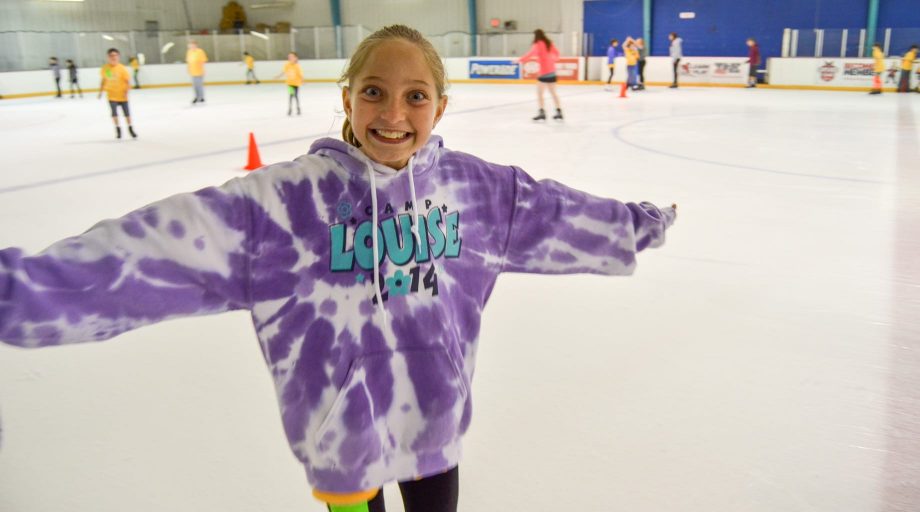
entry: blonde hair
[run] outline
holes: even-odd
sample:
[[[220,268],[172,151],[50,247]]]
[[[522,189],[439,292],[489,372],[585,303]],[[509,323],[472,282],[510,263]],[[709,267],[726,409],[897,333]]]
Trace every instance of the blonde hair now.
[[[362,41],[352,56],[347,67],[339,79],[339,84],[345,84],[349,86],[351,82],[358,74],[366,63],[372,51],[378,47],[381,43],[392,40],[401,39],[413,44],[420,49],[433,76],[438,98],[443,97],[446,89],[446,73],[440,57],[433,46],[419,31],[404,25],[389,25],[375,32]],[[347,117],[342,128],[342,138],[348,143],[356,147],[362,146],[354,135],[350,121]]]

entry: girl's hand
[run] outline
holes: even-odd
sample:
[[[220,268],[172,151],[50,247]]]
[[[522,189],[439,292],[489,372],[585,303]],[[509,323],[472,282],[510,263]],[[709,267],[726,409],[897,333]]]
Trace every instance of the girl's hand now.
[[[672,203],[671,207],[676,211],[678,207],[679,206],[675,203]]]

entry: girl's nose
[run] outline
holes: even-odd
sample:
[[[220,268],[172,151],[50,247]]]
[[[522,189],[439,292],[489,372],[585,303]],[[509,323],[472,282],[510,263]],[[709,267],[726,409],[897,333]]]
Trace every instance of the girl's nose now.
[[[394,98],[387,101],[383,107],[381,114],[381,118],[390,123],[396,123],[405,120],[405,109],[403,104],[399,100]]]

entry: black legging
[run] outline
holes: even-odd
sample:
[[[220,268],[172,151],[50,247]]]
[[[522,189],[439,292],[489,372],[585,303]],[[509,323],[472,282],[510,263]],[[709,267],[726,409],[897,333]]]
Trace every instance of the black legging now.
[[[641,85],[645,85],[644,70],[644,69],[646,65],[646,59],[641,57],[638,61],[638,71]]]
[[[299,99],[299,86],[295,86],[289,85],[289,114],[291,111],[293,101],[296,101],[297,110],[299,114],[301,109]]]
[[[459,472],[457,466],[447,472],[418,480],[399,483],[405,512],[456,512],[459,494]],[[381,490],[374,499],[368,502],[368,511],[373,512],[385,512],[385,506],[383,490]]]
[[[82,89],[81,89],[77,79],[73,78],[70,83],[70,89],[71,95],[72,97],[74,95],[75,87],[78,92],[82,98]]]
[[[609,76],[607,82],[607,84],[610,84],[614,75],[614,68],[613,66],[609,66]]]
[[[903,70],[902,68],[898,92],[910,92],[910,80],[911,70]]]
[[[673,85],[678,85],[678,71],[679,63],[681,59],[677,58],[678,59],[674,59],[673,66]]]

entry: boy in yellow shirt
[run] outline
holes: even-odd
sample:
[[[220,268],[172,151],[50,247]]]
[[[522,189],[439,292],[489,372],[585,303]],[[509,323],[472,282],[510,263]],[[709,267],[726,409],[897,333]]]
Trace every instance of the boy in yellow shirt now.
[[[122,134],[118,119],[117,110],[120,106],[128,126],[128,131],[132,138],[137,138],[137,135],[133,129],[127,97],[130,86],[130,75],[125,66],[120,63],[120,51],[112,47],[107,53],[107,63],[101,67],[100,73],[101,77],[100,90],[97,98],[101,98],[102,92],[106,93],[109,103],[112,117],[116,130],[116,138],[120,139]]]
[[[881,73],[885,72],[884,52],[880,43],[877,42],[873,44],[872,52],[872,56],[874,60],[874,65],[873,69],[874,73],[873,80],[873,87],[869,94],[873,95],[882,94],[882,88]]]
[[[187,46],[186,62],[188,67],[188,71],[192,79],[195,96],[192,102],[193,105],[199,102],[205,102],[203,85],[205,72],[205,63],[208,62],[208,58],[204,50],[198,47],[197,43],[193,40],[189,40]]]
[[[254,57],[248,52],[244,52],[244,62],[247,68],[246,79],[246,85],[249,85],[253,80],[257,84],[261,83],[257,78],[254,73]]]
[[[638,69],[639,51],[635,40],[630,37],[627,37],[623,47],[627,65],[627,85],[633,90],[638,90],[637,75]]]
[[[906,53],[902,59],[901,70],[901,77],[898,92],[910,92],[910,77],[912,70],[914,61],[917,57],[918,49],[918,45],[912,45],[908,52]]]
[[[283,71],[276,78],[280,78],[282,75],[286,77],[286,82],[289,92],[289,103],[288,116],[292,116],[292,100],[296,100],[297,111],[297,115],[301,115],[301,110],[298,91],[303,82],[303,74],[298,62],[298,55],[291,51],[288,55],[288,61],[284,66]]]

